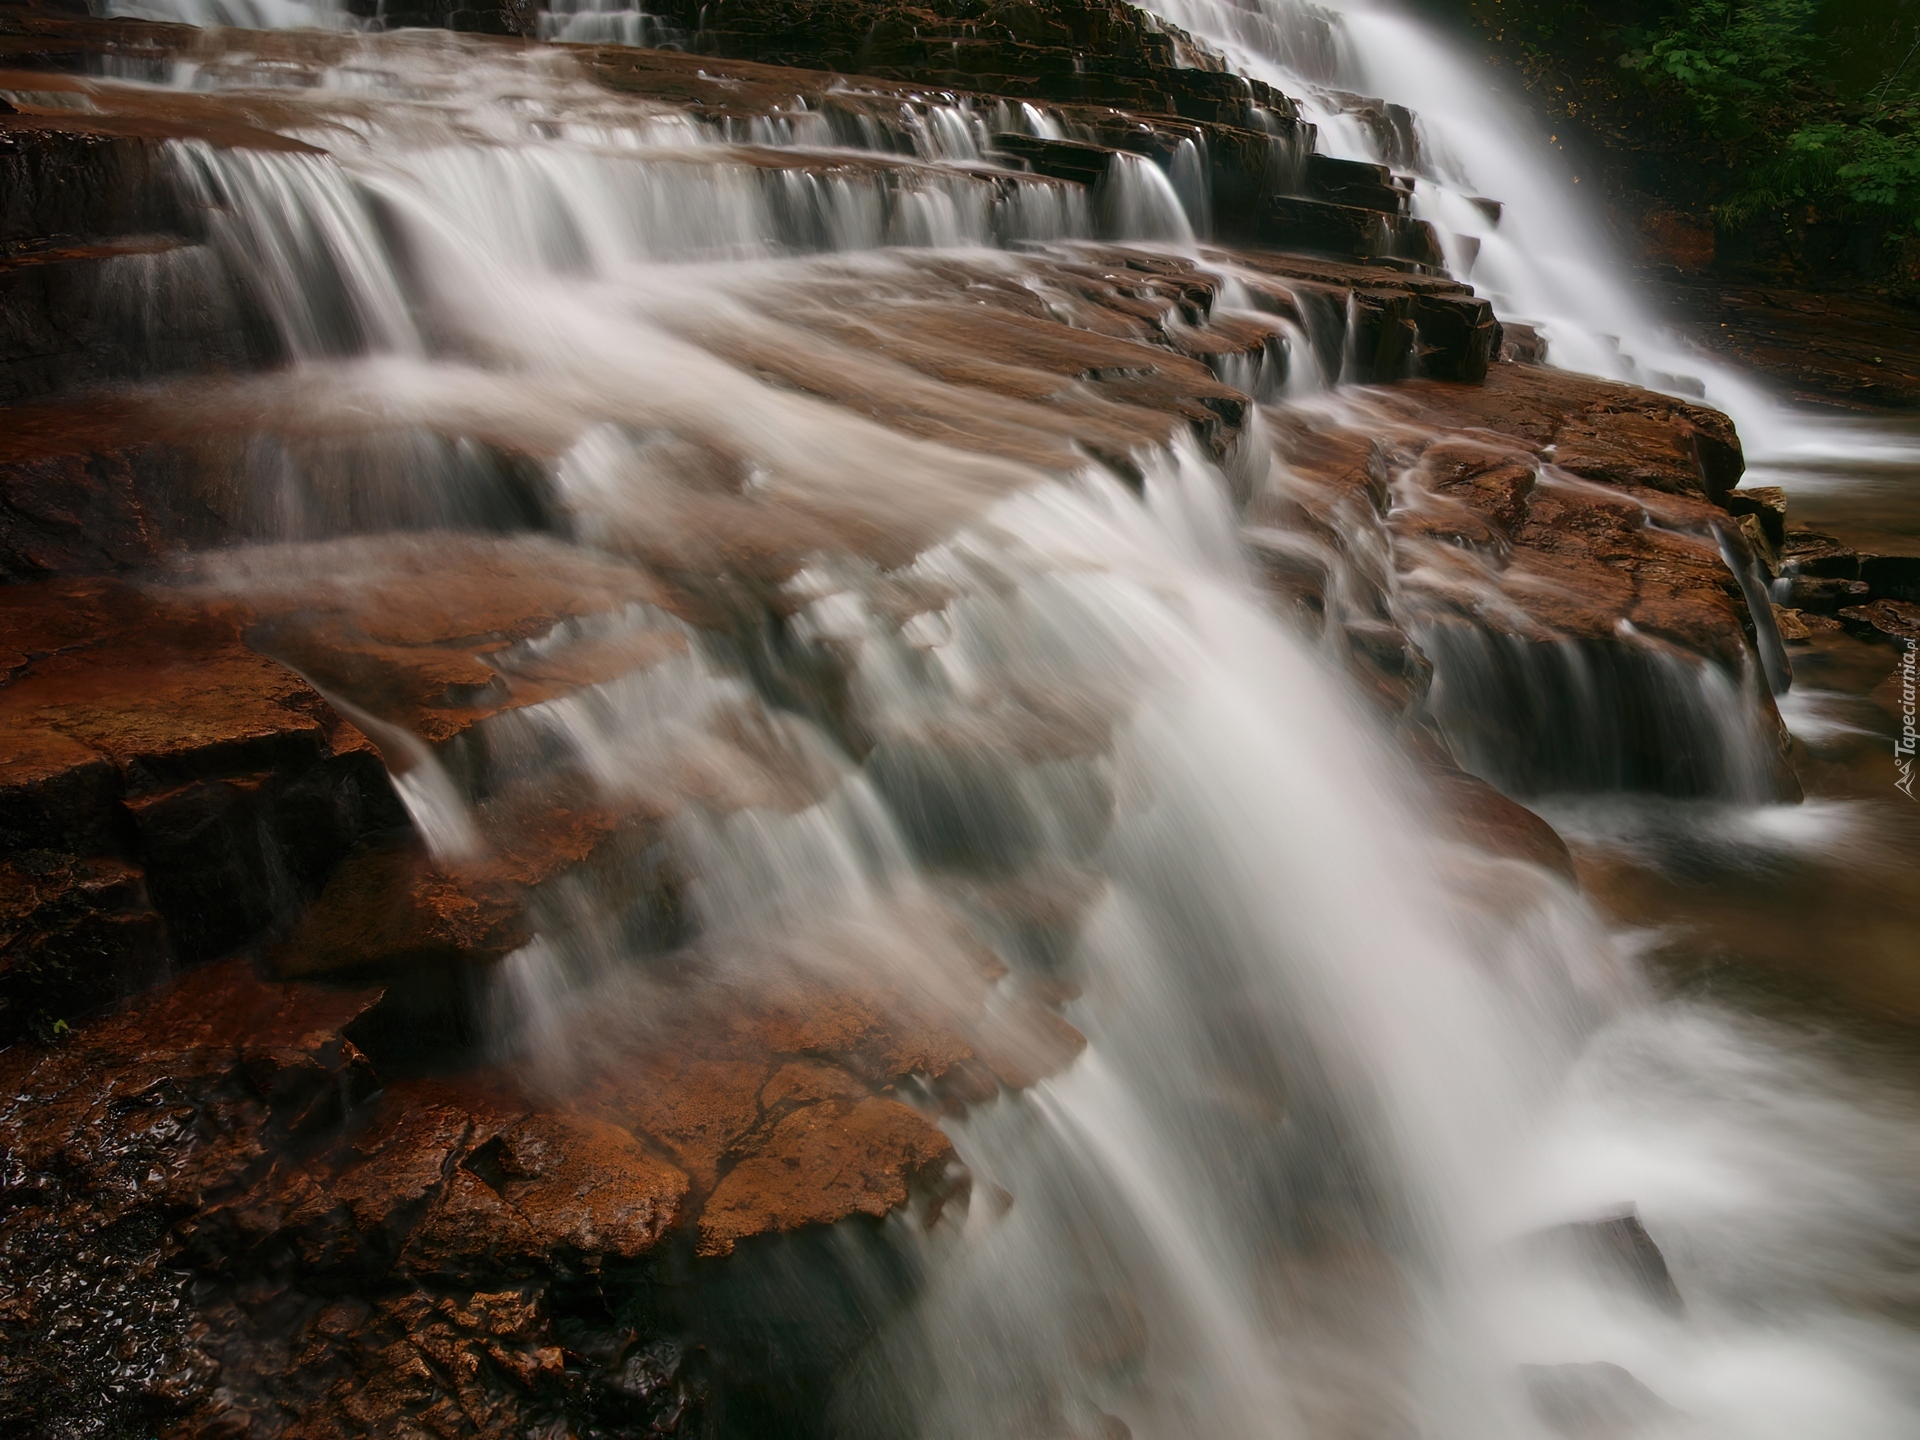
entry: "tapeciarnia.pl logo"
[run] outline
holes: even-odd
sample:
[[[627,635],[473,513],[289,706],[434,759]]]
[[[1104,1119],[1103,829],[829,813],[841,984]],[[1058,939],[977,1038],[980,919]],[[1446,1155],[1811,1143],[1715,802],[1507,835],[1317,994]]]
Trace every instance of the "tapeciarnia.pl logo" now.
[[[1909,638],[1900,665],[1900,697],[1901,731],[1895,742],[1896,787],[1910,799],[1916,799],[1914,789],[1915,778],[1914,769],[1917,736],[1916,729],[1916,682],[1920,677],[1917,673],[1916,655],[1920,652],[1920,643]]]

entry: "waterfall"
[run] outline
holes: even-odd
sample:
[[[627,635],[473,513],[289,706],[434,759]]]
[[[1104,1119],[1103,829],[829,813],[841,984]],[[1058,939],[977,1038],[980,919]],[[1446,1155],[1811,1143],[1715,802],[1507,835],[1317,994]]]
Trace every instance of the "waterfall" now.
[[[214,27],[221,26],[257,29],[311,28],[332,29],[357,29],[357,19],[342,0],[106,0],[105,13],[112,16]]]
[[[1103,233],[1115,238],[1128,237],[1192,245],[1195,230],[1181,196],[1164,170],[1143,157],[1121,153],[1113,155],[1107,173],[1098,188],[1097,200]]]
[[[672,27],[623,0],[557,0],[539,14],[537,33],[540,39],[567,43],[665,47],[682,43],[685,38]]]
[[[1855,1103],[1838,1061],[1719,1009],[1653,1004],[1629,953],[1560,877],[1447,840],[1420,775],[1314,642],[1275,616],[1250,567],[1234,499],[1277,462],[1259,422],[1217,456],[1185,432],[1106,464],[1070,447],[1057,414],[952,377],[983,357],[939,336],[934,279],[1068,307],[1044,262],[1078,266],[1089,234],[1190,246],[1194,197],[1143,158],[1120,156],[1090,208],[1076,187],[967,165],[978,132],[959,108],[915,116],[914,153],[809,149],[807,126],[745,144],[657,106],[615,104],[548,51],[525,62],[447,43],[354,52],[355,82],[285,89],[327,155],[171,149],[239,292],[270,319],[289,365],[259,378],[212,381],[194,403],[292,431],[252,473],[259,487],[307,497],[286,538],[462,522],[497,509],[482,442],[539,461],[544,523],[565,541],[695,585],[721,618],[704,627],[639,604],[599,622],[668,636],[668,659],[474,727],[466,769],[543,792],[563,777],[654,808],[688,892],[679,929],[641,922],[630,875],[579,879],[495,978],[488,1011],[499,1052],[534,1070],[571,1065],[582,1017],[644,1014],[665,954],[734,986],[773,986],[789,970],[856,976],[943,1014],[979,991],[1011,1083],[946,1122],[973,1189],[936,1219],[896,1212],[879,1237],[916,1281],[837,1388],[830,1427],[846,1437],[1294,1440],[1337,1435],[1538,1438],[1582,1365],[1623,1364],[1656,1397],[1644,1433],[1896,1440],[1920,1418],[1897,1262],[1910,1206],[1911,1116]],[[1466,179],[1415,196],[1483,241],[1476,271],[1582,364],[1615,365],[1575,297],[1590,273],[1534,236],[1526,193],[1497,237],[1454,210]],[[1256,68],[1336,84],[1399,21],[1166,2],[1158,8]],[[1672,1244],[1680,1314],[1594,1268],[1556,1231],[1627,1200]],[[458,768],[415,755],[407,800],[439,845],[465,845]],[[1681,750],[1725,732],[1726,690],[1648,665],[1700,704],[1665,717]],[[1431,128],[1396,165],[1452,175],[1470,132]],[[1317,389],[1326,373],[1304,332],[1277,329],[1291,388]],[[1087,1042],[1083,1053],[1019,1018],[1047,999]],[[1624,335],[1616,366],[1659,379],[1665,354]],[[1354,153],[1381,154],[1330,101],[1317,118]],[[1482,765],[1524,789],[1526,759],[1488,748]],[[1464,737],[1478,702],[1443,697],[1441,726]],[[1696,789],[1737,794],[1741,775],[1707,767]],[[1589,657],[1569,657],[1567,690],[1595,682]],[[952,369],[909,366],[922,340]],[[1607,752],[1591,783],[1624,783]],[[276,580],[229,569],[236,590]]]
[[[1416,177],[1413,212],[1436,225],[1452,271],[1491,298],[1503,317],[1536,326],[1548,340],[1548,361],[1554,365],[1704,400],[1734,416],[1751,459],[1801,461],[1850,452],[1860,436],[1796,414],[1757,380],[1689,345],[1648,301],[1606,242],[1597,204],[1572,183],[1565,164],[1518,102],[1490,83],[1486,65],[1387,0],[1148,0],[1142,7],[1220,50],[1240,73],[1261,78],[1300,98],[1325,153],[1382,163]]]

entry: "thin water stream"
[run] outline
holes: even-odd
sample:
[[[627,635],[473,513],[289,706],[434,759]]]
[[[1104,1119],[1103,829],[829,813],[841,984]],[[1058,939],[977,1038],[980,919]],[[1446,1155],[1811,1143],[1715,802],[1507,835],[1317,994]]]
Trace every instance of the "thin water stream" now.
[[[971,952],[990,950],[1007,995],[1063,996],[1063,1015],[1088,1038],[1080,1058],[976,1105],[948,1130],[973,1178],[972,1201],[931,1222],[899,1213],[887,1224],[894,1259],[915,1277],[840,1382],[833,1434],[960,1437],[1908,1437],[1920,1429],[1920,1094],[1901,1046],[1855,1039],[1797,1007],[1678,985],[1647,957],[1697,955],[1753,913],[1760,892],[1794,925],[1830,924],[1829,871],[1897,876],[1914,850],[1911,817],[1869,779],[1850,697],[1790,711],[1811,753],[1844,777],[1797,809],[1725,798],[1624,807],[1587,798],[1544,803],[1579,847],[1594,901],[1541,869],[1493,858],[1444,838],[1417,772],[1312,640],[1274,616],[1238,535],[1238,498],[1272,481],[1271,439],[1258,423],[1220,457],[1194,443],[1141,444],[1136,477],[1076,450],[1044,408],[917,371],[845,339],[883,311],[927,317],[955,273],[1052,298],[1076,242],[1092,236],[1190,250],[1181,198],[1158,169],[1122,167],[1091,204],[1038,178],[983,174],[980,117],[952,105],[921,116],[911,158],[820,131],[728,136],[585,84],[557,49],[527,58],[424,39],[330,41],[292,87],[237,40],[174,84],[226,94],[324,155],[177,148],[182,179],[216,214],[212,243],[267,309],[291,364],[275,374],[181,391],[209,415],[254,414],[346,439],[342,473],[390,477],[345,519],[288,449],[256,477],[290,540],[456,520],[484,485],[473,455],[434,437],[479,435],[546,458],[576,545],[619,553],[663,574],[745,571],[769,555],[796,648],[743,665],[737,652],[673,616],[637,606],[627,617],[687,643],[678,658],[496,724],[486,737],[496,774],[585,774],[609,793],[644,794],[672,812],[695,951],[728,984],[755,985],[782,967],[884,972],[889,985],[942,1004]],[[1415,191],[1454,237],[1458,261],[1516,317],[1539,320],[1556,359],[1684,388],[1762,416],[1758,392],[1677,357],[1580,238],[1552,180],[1446,84],[1452,72],[1405,22],[1372,11],[1310,21],[1292,10],[1156,5],[1254,71],[1421,104],[1422,156],[1391,157],[1445,183]],[[652,961],[625,943],[617,895],[581,891],[585,921],[552,930],[502,967],[497,1044],[533,1069],[562,1061],[578,1017],[645,1003]],[[1624,1280],[1555,1230],[1633,1207],[1664,1251],[1680,1303]],[[1835,948],[1899,972],[1911,933],[1911,880]],[[1836,473],[1827,488],[1795,481],[1808,515],[1885,533],[1869,484]],[[1802,672],[1814,690],[1867,690],[1871,656],[1836,638]],[[1298,402],[1342,359],[1276,328]],[[1378,135],[1327,98],[1324,136],[1380,154]],[[989,897],[1046,897],[1054,924],[1020,924]],[[194,17],[293,24],[307,12],[210,7]],[[1467,215],[1482,186],[1507,202],[1496,231]],[[776,383],[781,372],[845,377],[839,393]]]

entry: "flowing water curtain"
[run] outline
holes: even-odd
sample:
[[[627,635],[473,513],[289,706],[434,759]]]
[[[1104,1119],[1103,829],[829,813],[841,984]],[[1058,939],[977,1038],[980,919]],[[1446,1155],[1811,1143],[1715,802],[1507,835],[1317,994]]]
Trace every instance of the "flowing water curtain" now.
[[[108,0],[106,11],[108,15],[184,24],[260,29],[304,28],[337,29],[357,29],[365,22],[345,0]]]

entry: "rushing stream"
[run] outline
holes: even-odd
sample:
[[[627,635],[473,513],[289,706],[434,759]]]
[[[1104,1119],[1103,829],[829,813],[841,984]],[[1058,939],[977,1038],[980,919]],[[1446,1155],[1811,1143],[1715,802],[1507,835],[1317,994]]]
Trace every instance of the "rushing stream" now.
[[[1920,1099],[1896,1067],[1787,1013],[1658,995],[1641,961],[1660,933],[1610,931],[1562,880],[1444,840],[1421,780],[1314,641],[1274,617],[1242,548],[1235,500],[1281,467],[1257,422],[1222,463],[1184,441],[1139,454],[1140,487],[1063,446],[1030,411],[837,345],[830,321],[852,304],[914,306],[938,264],[1045,291],[1046,257],[1089,237],[1193,247],[1183,196],[1153,165],[1118,168],[1090,205],[1061,185],[979,172],[988,116],[931,106],[903,152],[858,151],[814,114],[723,137],[668,108],[615,99],[573,74],[562,50],[494,55],[418,36],[334,41],[299,88],[232,47],[169,84],[274,97],[280,125],[327,155],[174,148],[182,181],[215,215],[214,245],[269,312],[293,365],[198,403],[301,415],[374,490],[331,509],[318,461],[263,446],[253,474],[286,539],[497,519],[485,462],[434,436],[469,432],[548,455],[575,540],[688,571],[757,546],[807,557],[785,586],[795,650],[750,664],[679,620],[638,606],[621,621],[684,636],[678,658],[492,723],[495,769],[585,773],[606,790],[666,797],[698,948],[739,985],[766,966],[885,968],[889,983],[939,1001],[967,934],[1010,967],[998,986],[1058,996],[1088,1048],[1065,1068],[949,1122],[973,1195],[933,1224],[898,1214],[887,1240],[915,1281],[904,1300],[876,1280],[879,1335],[835,1390],[831,1432],[852,1437],[1524,1437],[1548,1434],[1895,1440],[1920,1432]],[[1387,142],[1333,92],[1382,93],[1420,113],[1417,205],[1454,239],[1454,261],[1512,317],[1540,323],[1560,364],[1706,393],[1773,449],[1796,443],[1753,385],[1680,352],[1608,269],[1539,159],[1403,18],[1160,0],[1151,8],[1312,101],[1325,148],[1380,157]],[[648,964],[624,950],[615,897],[580,893],[577,916],[508,961],[493,1002],[502,1050],[551,1066],[584,1015],[644,1001]],[[1590,796],[1550,811],[1581,845],[1654,844],[1704,813],[1790,848],[1823,813],[1759,803],[1737,772],[1710,799],[1622,817]],[[1679,1303],[1594,1260],[1567,1227],[1633,1208],[1664,1251]],[[938,414],[954,439],[921,438],[759,377],[778,363],[845,375],[857,393]],[[460,781],[422,757],[404,786],[425,835],[463,845]],[[1341,354],[1295,329],[1275,402],[1323,401]],[[259,25],[308,23],[323,10],[282,0],[122,9]],[[748,727],[766,775],[717,774]],[[746,477],[724,496],[685,479],[709,464]],[[843,667],[829,706],[807,661],[827,654]],[[1044,108],[991,125],[1045,134]],[[1505,201],[1497,229],[1466,196]]]

